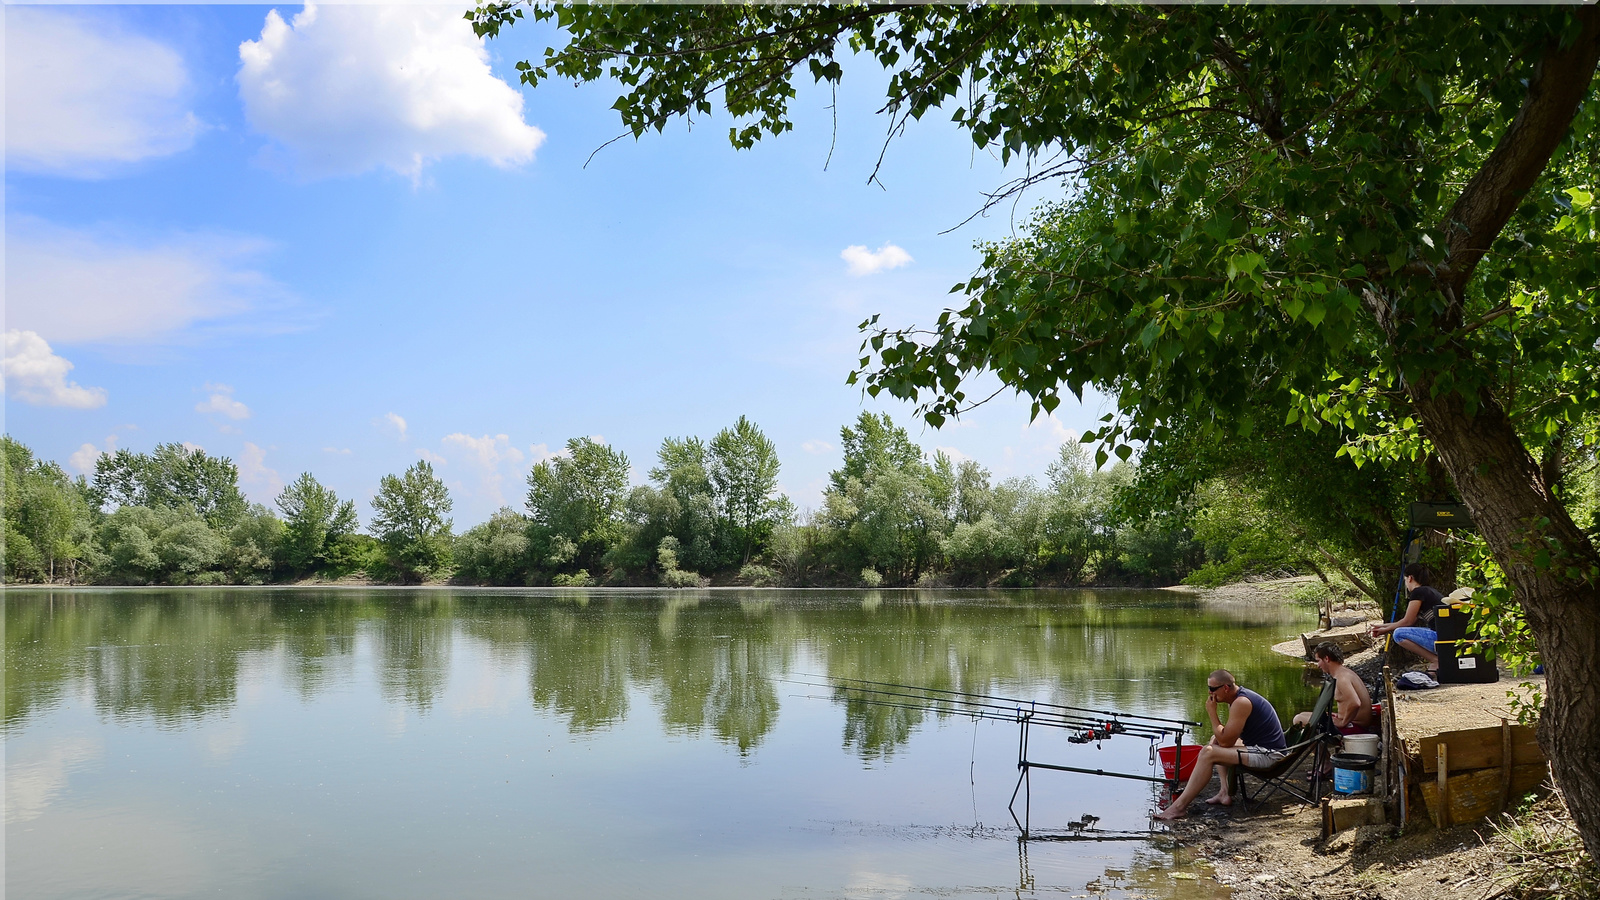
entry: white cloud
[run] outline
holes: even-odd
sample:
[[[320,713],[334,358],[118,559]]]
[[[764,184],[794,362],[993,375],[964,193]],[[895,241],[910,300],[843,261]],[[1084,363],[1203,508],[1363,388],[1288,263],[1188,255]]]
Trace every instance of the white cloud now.
[[[534,465],[560,455],[560,451],[551,451],[546,443],[531,444],[529,448],[531,461]]]
[[[73,363],[55,354],[48,343],[36,332],[11,329],[4,333],[3,367],[0,371],[6,394],[31,405],[90,409],[102,406],[107,402],[107,392],[100,387],[86,388],[67,380],[66,376],[74,367]]]
[[[523,452],[510,443],[509,437],[504,434],[489,436],[473,437],[464,433],[455,433],[445,437],[442,442],[448,447],[456,447],[467,453],[469,464],[480,471],[480,493],[498,507],[506,504],[502,488],[505,476],[502,466],[508,464],[514,467],[525,459]]]
[[[80,473],[88,475],[94,471],[97,461],[101,456],[115,451],[117,436],[113,434],[106,438],[106,447],[102,449],[94,444],[86,442],[68,458],[69,466]]]
[[[474,156],[504,167],[529,162],[546,135],[522,120],[523,95],[491,73],[486,47],[463,17],[466,6],[317,6],[309,4],[287,24],[275,9],[268,13],[259,40],[242,42],[237,82],[250,125],[276,142],[296,173],[310,177],[361,173],[381,166],[415,179],[427,163],[447,156]]]
[[[211,392],[208,398],[194,407],[196,411],[205,414],[218,414],[236,421],[248,418],[253,414],[247,405],[233,398],[233,388],[224,384],[207,384],[204,389]]]
[[[459,447],[469,452],[478,464],[487,468],[492,468],[504,461],[519,462],[524,459],[523,453],[509,442],[508,436],[504,434],[493,436],[486,435],[475,438],[463,433],[454,433],[445,437],[442,443]]]
[[[246,442],[237,464],[239,472],[240,484],[260,502],[269,503],[283,491],[283,483],[278,473],[265,465],[265,451],[254,443]]]
[[[373,424],[381,430],[396,435],[399,441],[406,441],[408,437],[408,425],[404,418],[394,412],[390,412],[373,420]]]
[[[145,37],[127,32],[98,12],[94,16],[37,8],[7,6],[5,13],[5,132],[7,168],[82,177],[102,176],[122,165],[190,148],[201,126],[187,106],[191,86],[183,60],[172,48]]]
[[[184,339],[192,327],[283,305],[287,293],[272,280],[244,264],[267,247],[264,242],[244,238],[195,235],[179,236],[160,242],[133,242],[111,234],[61,228],[32,218],[11,216],[7,226],[6,271],[7,319],[10,326],[37,332],[55,342],[154,343]]]
[[[198,451],[204,452],[203,446],[189,441],[184,441],[180,443],[183,448],[192,453]]]
[[[811,439],[801,443],[801,449],[806,453],[814,455],[821,455],[829,453],[834,450],[834,446],[826,441],[815,439]]]
[[[353,451],[349,448],[328,447],[324,447],[322,452],[338,455],[351,455]]]
[[[417,452],[420,457],[432,464],[440,466],[444,466],[448,464],[448,460],[443,456],[435,453],[425,448],[418,448]]]
[[[56,800],[69,781],[70,775],[104,756],[104,747],[98,741],[84,737],[67,737],[45,742],[42,746],[35,742],[22,742],[8,753],[5,783],[5,822],[7,826],[33,820],[42,815]]]
[[[840,257],[848,263],[848,273],[853,276],[860,277],[910,264],[914,260],[905,250],[891,243],[886,243],[876,251],[869,251],[865,245],[851,245],[840,253]]]
[[[1023,427],[1025,433],[1031,432],[1035,434],[1042,433],[1056,445],[1069,442],[1077,443],[1081,437],[1080,433],[1066,427],[1054,413],[1040,415]]]
[[[965,461],[972,461],[972,457],[953,447],[943,446],[936,446],[935,451],[944,453],[952,462],[958,464]]]

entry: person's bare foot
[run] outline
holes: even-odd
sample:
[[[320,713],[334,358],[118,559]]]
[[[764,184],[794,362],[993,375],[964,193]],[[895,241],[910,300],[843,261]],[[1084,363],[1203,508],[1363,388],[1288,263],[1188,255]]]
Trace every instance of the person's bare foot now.
[[[1225,796],[1220,794],[1203,801],[1210,805],[1214,805],[1224,807],[1231,807],[1232,803],[1231,796]]]
[[[1167,821],[1171,821],[1184,816],[1187,811],[1185,807],[1175,803],[1154,815],[1155,819]]]

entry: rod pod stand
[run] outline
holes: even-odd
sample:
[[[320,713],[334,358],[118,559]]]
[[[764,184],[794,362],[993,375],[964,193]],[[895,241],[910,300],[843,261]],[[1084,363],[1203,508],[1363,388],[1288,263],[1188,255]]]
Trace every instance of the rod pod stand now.
[[[1019,707],[1016,712],[1016,720],[1019,726],[1018,761],[1019,777],[1008,805],[1008,810],[1021,833],[1021,841],[1028,841],[1031,836],[1031,770],[1037,768],[1055,771],[1128,779],[1161,784],[1176,792],[1179,783],[1177,774],[1181,770],[1184,729],[1177,729],[1177,761],[1171,778],[1150,776],[1036,762],[1028,758],[1030,727],[1034,710]],[[1015,804],[1019,794],[1023,797],[1024,809],[1020,819],[1017,814]]]

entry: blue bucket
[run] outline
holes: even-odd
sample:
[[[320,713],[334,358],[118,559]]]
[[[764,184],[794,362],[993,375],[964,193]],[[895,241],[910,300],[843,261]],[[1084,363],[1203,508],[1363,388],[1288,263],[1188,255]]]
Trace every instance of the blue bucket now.
[[[1334,767],[1334,791],[1343,794],[1354,794],[1369,791],[1371,786],[1371,770],[1375,767],[1376,759],[1372,757],[1348,754],[1334,754],[1331,760]]]

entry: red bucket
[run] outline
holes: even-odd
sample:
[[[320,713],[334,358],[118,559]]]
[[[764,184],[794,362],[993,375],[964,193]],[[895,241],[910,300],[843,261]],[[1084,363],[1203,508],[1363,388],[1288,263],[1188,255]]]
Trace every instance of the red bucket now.
[[[1180,781],[1187,781],[1191,776],[1201,748],[1199,744],[1182,744],[1181,749],[1182,753],[1180,765],[1179,754],[1180,746],[1162,746],[1157,749],[1165,777],[1170,780],[1175,777]]]

